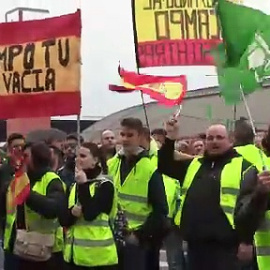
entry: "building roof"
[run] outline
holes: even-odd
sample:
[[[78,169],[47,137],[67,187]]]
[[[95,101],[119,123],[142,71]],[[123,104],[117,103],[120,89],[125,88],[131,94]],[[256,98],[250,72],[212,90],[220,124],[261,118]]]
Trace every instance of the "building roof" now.
[[[189,90],[184,100],[180,118],[180,136],[192,136],[204,132],[210,123],[233,123],[234,118],[238,120],[241,116],[247,118],[248,116],[243,103],[236,106],[236,115],[235,113],[234,106],[226,106],[223,99],[220,96],[218,87],[210,87],[212,88],[207,88],[190,91]],[[140,118],[146,124],[144,110],[142,105],[137,105],[112,114],[102,119],[83,131],[83,136],[87,139],[96,141],[100,139],[100,135],[104,129],[110,129],[116,132],[118,132],[120,128],[120,121],[124,118],[131,117]],[[268,83],[260,90],[247,97],[247,101],[256,127],[260,129],[266,129],[270,121],[270,84]],[[149,124],[151,129],[162,127],[164,122],[179,108],[175,106],[171,108],[160,105],[155,102],[146,104],[146,108]],[[212,111],[212,119],[209,119],[211,111]]]

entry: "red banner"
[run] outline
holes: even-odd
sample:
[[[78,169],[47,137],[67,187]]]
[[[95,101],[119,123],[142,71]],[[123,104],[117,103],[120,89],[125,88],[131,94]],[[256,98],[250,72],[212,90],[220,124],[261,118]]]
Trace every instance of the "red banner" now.
[[[48,19],[31,21],[4,23],[0,25],[0,63],[1,67],[0,78],[0,118],[5,119],[17,118],[38,117],[79,114],[81,104],[80,91],[80,56],[81,20],[81,15],[79,10],[76,13]]]

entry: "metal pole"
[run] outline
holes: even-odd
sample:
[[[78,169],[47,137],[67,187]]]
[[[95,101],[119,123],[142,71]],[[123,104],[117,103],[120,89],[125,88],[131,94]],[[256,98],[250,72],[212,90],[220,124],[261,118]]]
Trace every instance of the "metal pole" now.
[[[256,129],[254,123],[249,106],[248,105],[246,98],[243,91],[242,87],[240,85],[240,90],[242,98],[242,99],[244,103],[245,108],[248,115],[249,120],[253,131],[254,136],[256,136]],[[259,150],[260,158],[263,166],[263,170],[267,170],[268,169],[265,162],[262,150]]]
[[[253,119],[251,113],[251,112],[248,105],[246,98],[242,89],[242,87],[240,90],[242,98],[242,99],[244,103],[245,108],[248,115],[249,120],[254,134],[256,137],[256,130]]]
[[[143,93],[144,92],[140,91],[142,103],[143,108],[145,117],[146,124],[149,130],[150,130],[150,127],[147,113],[146,106]]]
[[[80,123],[80,114],[78,114],[77,117],[77,134],[78,146],[79,148],[81,144],[80,139],[81,126]]]
[[[237,107],[235,104],[233,107],[233,119],[234,127],[235,129],[235,125],[237,116]]]
[[[149,130],[150,130],[150,127],[147,113],[146,106],[144,98],[144,95],[142,91],[140,91],[141,99],[144,112],[144,113],[146,124]],[[137,73],[139,74],[140,72],[138,66],[137,69]],[[119,66],[120,68],[120,64],[119,62]]]

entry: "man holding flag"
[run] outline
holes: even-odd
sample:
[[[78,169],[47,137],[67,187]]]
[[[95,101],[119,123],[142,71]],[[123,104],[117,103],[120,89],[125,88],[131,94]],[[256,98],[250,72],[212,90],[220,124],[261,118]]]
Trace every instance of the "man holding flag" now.
[[[174,157],[174,147],[175,139],[178,138],[178,122],[175,117],[166,123],[167,138],[164,144],[159,151],[158,158],[158,170],[162,173],[179,180],[182,187],[182,202],[178,216],[175,220],[180,227],[183,237],[188,243],[189,248],[188,259],[189,266],[191,270],[205,269],[222,270],[240,270],[240,264],[239,259],[246,259],[246,249],[242,249],[248,244],[248,248],[252,250],[252,240],[244,238],[243,234],[234,224],[233,215],[236,203],[237,196],[242,179],[242,175],[252,164],[245,160],[233,148],[226,128],[222,125],[214,125],[209,127],[206,133],[206,137],[205,152],[203,157],[197,157],[191,160],[180,161],[176,161]]]

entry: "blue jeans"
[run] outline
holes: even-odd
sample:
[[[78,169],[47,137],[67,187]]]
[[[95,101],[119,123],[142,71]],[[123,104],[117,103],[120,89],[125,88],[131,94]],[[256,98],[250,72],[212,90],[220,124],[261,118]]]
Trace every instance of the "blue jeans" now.
[[[174,230],[173,229],[165,239],[164,242],[165,251],[166,249],[167,261],[169,266],[169,270],[184,270],[185,268],[185,262],[182,245],[183,242],[178,231]]]

